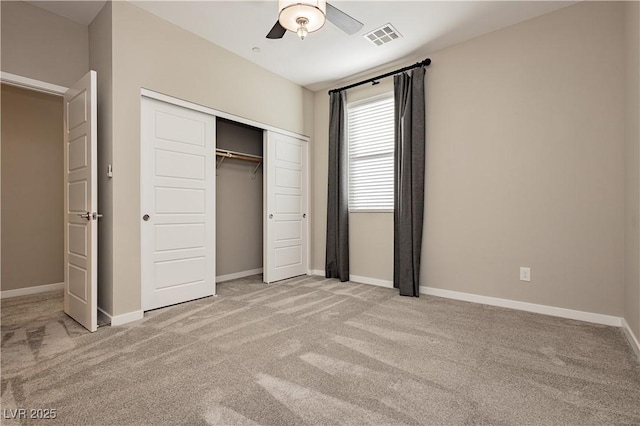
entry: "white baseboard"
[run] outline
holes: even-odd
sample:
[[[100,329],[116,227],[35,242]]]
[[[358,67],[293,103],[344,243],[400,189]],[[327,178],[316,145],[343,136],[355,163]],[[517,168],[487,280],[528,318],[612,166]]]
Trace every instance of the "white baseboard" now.
[[[249,276],[258,274],[263,273],[263,268],[258,268],[256,269],[248,270],[230,274],[222,275],[216,277],[216,283],[218,283],[235,279],[243,278]]]
[[[350,274],[350,282],[353,282],[378,286],[388,288],[393,288],[393,282],[391,281],[361,276]],[[308,271],[308,275],[322,276],[322,277],[326,276],[325,271],[317,269],[313,269]]]
[[[482,304],[507,308],[530,312],[570,319],[617,327],[621,327],[622,323],[620,317],[574,310],[563,308],[504,299],[441,289],[423,286],[420,286],[420,293],[428,295]]]
[[[420,286],[420,293],[422,294],[470,302],[513,309],[576,320],[617,327],[622,327],[630,341],[633,348],[640,358],[640,343],[638,343],[638,339],[632,332],[624,318],[613,316],[556,307],[485,296],[424,286]],[[393,288],[393,282],[379,279],[360,276],[350,275],[350,281],[384,287]],[[311,275],[326,276],[323,270],[309,270]]]
[[[120,315],[111,316],[111,326],[117,326],[126,324],[135,321],[143,319],[145,313],[141,310],[136,311]]]
[[[623,331],[636,355],[640,360],[640,343],[638,339],[634,334],[630,327],[625,318],[622,318],[622,327]]]
[[[15,297],[35,294],[53,291],[64,290],[64,282],[59,282],[61,283],[57,283],[35,286],[12,290],[0,291],[0,299],[10,298]]]
[[[393,288],[393,281],[384,280],[373,278],[354,275],[350,275],[350,281],[353,282],[367,284],[382,287],[389,288]]]

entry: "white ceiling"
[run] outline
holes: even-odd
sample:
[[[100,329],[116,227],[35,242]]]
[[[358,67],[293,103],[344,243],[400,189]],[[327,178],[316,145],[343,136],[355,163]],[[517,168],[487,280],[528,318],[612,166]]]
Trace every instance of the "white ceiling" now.
[[[51,0],[29,1],[26,2],[49,11],[53,13],[66,18],[83,25],[88,26],[106,3],[106,0],[74,1],[61,1]]]
[[[349,36],[330,23],[301,41],[294,33],[288,32],[281,40],[271,40],[264,38],[277,19],[277,1],[148,1],[132,0],[134,4],[294,82],[313,90],[323,89],[349,77],[383,65],[410,59],[420,59],[432,52],[472,38],[558,9],[576,2],[574,1],[330,1],[331,4],[364,23],[363,29],[357,34]],[[29,1],[31,3],[87,25],[103,5],[105,1]],[[404,36],[382,46],[374,46],[361,35],[390,22]],[[260,48],[259,54],[252,51],[254,47]]]

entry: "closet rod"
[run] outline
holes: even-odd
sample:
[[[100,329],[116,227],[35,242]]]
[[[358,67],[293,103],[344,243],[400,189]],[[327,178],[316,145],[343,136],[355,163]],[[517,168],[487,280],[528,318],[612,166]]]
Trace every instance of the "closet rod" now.
[[[262,157],[252,155],[248,154],[237,153],[232,151],[228,151],[216,150],[216,155],[220,157],[227,158],[243,160],[261,163],[263,161]]]

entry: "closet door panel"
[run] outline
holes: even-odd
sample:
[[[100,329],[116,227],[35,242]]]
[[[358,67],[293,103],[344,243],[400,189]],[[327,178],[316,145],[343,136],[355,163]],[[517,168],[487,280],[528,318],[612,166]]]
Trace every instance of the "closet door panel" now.
[[[265,216],[264,281],[268,283],[292,277],[306,274],[308,270],[308,218],[306,213],[308,206],[308,173],[307,142],[290,136],[268,131],[264,148],[266,162],[265,191]]]
[[[176,110],[170,111],[164,111],[156,110],[155,119],[152,136],[159,140],[163,139],[172,143],[180,143],[204,147],[207,145],[207,122],[196,118],[187,117]]]
[[[155,187],[155,210],[156,214],[206,214],[205,208],[207,194],[205,189]]]
[[[296,214],[298,215],[302,213],[302,197],[299,195],[277,194],[273,197],[275,198],[274,214]]]
[[[302,251],[300,246],[292,246],[288,246],[275,249],[275,262],[279,267],[283,267],[299,265],[302,261]]]
[[[163,177],[187,179],[191,179],[203,181],[205,178],[206,156],[201,155],[187,154],[168,150],[156,149],[155,153],[155,157],[156,176]]]
[[[205,248],[205,236],[206,228],[204,224],[200,223],[194,224],[178,224],[174,225],[168,224],[155,226],[156,252],[175,250],[180,250],[201,248]]]
[[[142,98],[141,191],[142,306],[145,311],[215,294],[215,116],[147,98]]]
[[[302,229],[301,222],[296,220],[292,221],[282,221],[276,222],[275,227],[275,233],[280,240],[298,240],[302,238]]]
[[[282,168],[278,168],[280,169],[276,169],[276,186],[282,189],[287,188],[295,189],[300,190],[302,183],[302,178],[301,171],[297,170],[293,170]]]

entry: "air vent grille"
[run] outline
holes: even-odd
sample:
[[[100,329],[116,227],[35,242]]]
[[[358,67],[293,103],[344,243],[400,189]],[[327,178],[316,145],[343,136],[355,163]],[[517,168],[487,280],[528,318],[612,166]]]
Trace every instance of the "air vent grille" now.
[[[364,37],[372,43],[378,46],[388,43],[403,36],[389,23],[387,23],[381,27],[374,30],[368,33],[363,35]]]

